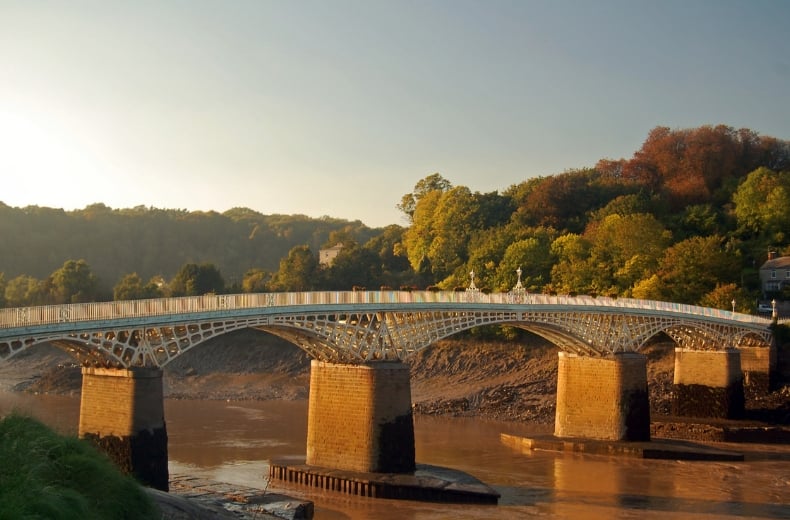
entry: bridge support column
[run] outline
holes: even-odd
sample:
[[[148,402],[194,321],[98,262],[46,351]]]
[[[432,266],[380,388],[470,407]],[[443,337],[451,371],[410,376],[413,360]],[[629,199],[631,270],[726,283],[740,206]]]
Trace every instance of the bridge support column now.
[[[555,433],[556,437],[576,437],[606,440],[641,441],[650,440],[650,416],[647,383],[646,356],[635,353],[620,353],[607,358],[596,358],[560,352],[559,357]]]
[[[741,370],[741,354],[736,348],[717,351],[699,351],[688,349],[676,348],[675,355],[672,413],[679,416],[725,418],[743,418],[744,410],[744,397],[743,374]]]
[[[739,347],[741,369],[743,373],[743,383],[745,396],[761,396],[767,394],[772,389],[772,380],[775,376],[777,361],[775,344],[768,348],[762,347]]]
[[[85,367],[82,371],[82,386],[79,427],[79,436],[90,441],[109,456],[112,461],[124,472],[135,476],[141,483],[163,491],[169,491],[167,436],[164,418],[162,373],[160,369],[145,368],[113,369]]]
[[[409,473],[415,471],[415,449],[409,367],[401,362],[373,362],[357,365],[329,363],[313,360],[311,366],[306,463],[315,466],[365,472],[390,473]]]

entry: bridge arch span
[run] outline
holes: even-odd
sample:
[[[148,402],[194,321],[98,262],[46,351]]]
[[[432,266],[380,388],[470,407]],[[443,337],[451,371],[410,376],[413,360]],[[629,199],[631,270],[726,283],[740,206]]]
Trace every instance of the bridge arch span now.
[[[175,358],[211,338],[247,327],[271,333],[296,344],[316,360],[345,363],[405,360],[436,341],[479,326],[501,324],[514,326],[541,335],[567,353],[598,357],[637,351],[652,337],[663,331],[681,347],[699,350],[714,350],[745,346],[769,346],[771,338],[770,320],[721,310],[653,301],[601,298],[534,295],[518,299],[508,294],[470,294],[450,292],[330,292],[314,293],[244,294],[39,307],[0,310],[0,361],[41,342],[52,342],[90,366],[141,366],[164,367]]]

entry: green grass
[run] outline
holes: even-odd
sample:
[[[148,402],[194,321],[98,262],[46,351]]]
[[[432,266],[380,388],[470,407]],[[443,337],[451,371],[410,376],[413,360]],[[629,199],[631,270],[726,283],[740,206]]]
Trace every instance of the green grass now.
[[[104,456],[87,443],[77,438],[60,436],[32,418],[12,414],[0,420],[0,519],[148,519],[161,517],[156,507],[139,484],[133,478],[124,475]]]

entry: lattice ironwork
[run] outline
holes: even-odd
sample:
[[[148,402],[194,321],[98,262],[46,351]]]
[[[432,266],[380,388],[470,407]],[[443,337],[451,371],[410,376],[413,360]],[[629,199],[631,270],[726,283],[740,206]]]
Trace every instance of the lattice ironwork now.
[[[134,366],[163,366],[192,348],[212,338],[238,329],[251,328],[277,335],[295,344],[315,359],[346,363],[406,359],[440,339],[483,325],[506,324],[525,329],[544,337],[565,351],[588,356],[607,356],[622,352],[636,352],[653,336],[663,331],[684,349],[707,350],[743,347],[768,347],[771,340],[770,321],[745,321],[742,315],[685,306],[680,308],[659,302],[625,301],[555,298],[536,295],[506,294],[494,302],[490,295],[460,293],[409,295],[410,302],[396,301],[392,298],[344,293],[298,293],[285,299],[280,295],[261,295],[256,307],[242,305],[231,295],[210,300],[212,307],[207,311],[193,302],[177,301],[180,312],[168,314],[160,310],[172,303],[154,301],[143,308],[155,310],[137,320],[127,315],[95,322],[83,317],[87,312],[79,307],[65,306],[51,311],[52,321],[41,325],[31,324],[31,317],[43,314],[37,308],[15,309],[8,316],[23,321],[21,327],[0,328],[0,362],[35,344],[49,342],[69,352],[86,365],[127,367]]]

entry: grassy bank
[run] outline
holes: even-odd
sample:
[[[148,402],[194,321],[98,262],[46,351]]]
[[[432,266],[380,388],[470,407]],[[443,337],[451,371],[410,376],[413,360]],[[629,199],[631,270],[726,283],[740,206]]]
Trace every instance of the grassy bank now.
[[[32,418],[12,414],[0,420],[0,519],[147,519],[159,517],[158,511],[139,484],[131,478],[120,473],[110,461],[85,442],[77,438],[60,436]]]

